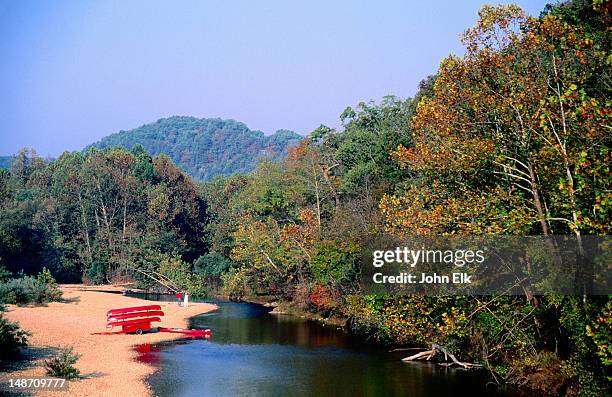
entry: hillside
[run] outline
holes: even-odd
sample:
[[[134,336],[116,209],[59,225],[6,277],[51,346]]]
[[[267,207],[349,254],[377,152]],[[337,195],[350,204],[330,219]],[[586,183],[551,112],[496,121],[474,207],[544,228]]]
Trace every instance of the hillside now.
[[[8,155],[4,156],[0,156],[0,169],[10,169],[12,160],[13,160],[13,156],[11,155]]]
[[[254,169],[260,157],[265,156],[276,160],[285,156],[289,147],[296,144],[303,137],[291,131],[281,130],[267,136],[261,131],[251,130],[244,124],[235,120],[209,119],[181,116],[173,116],[127,131],[123,131],[110,135],[91,145],[100,148],[104,148],[117,145],[130,148],[139,143],[153,155],[164,153],[171,157],[175,163],[198,180],[208,180],[217,175],[227,175],[248,172]]]

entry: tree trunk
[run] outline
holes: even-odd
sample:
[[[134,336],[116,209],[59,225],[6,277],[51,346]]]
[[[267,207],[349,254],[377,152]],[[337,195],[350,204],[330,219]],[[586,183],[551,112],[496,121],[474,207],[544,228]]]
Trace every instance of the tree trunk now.
[[[534,200],[534,204],[542,230],[544,236],[549,236],[549,230],[546,217],[542,203],[540,199],[540,194],[539,190],[537,186],[537,177],[534,170],[531,158],[530,157],[527,159],[528,171],[529,173],[531,186],[530,187]]]
[[[80,190],[78,192],[78,198],[79,204],[81,211],[81,218],[86,244],[88,254],[89,264],[91,266],[93,261],[92,258],[92,251],[91,247],[89,234],[87,222],[86,215],[84,207],[82,200],[82,196]]]

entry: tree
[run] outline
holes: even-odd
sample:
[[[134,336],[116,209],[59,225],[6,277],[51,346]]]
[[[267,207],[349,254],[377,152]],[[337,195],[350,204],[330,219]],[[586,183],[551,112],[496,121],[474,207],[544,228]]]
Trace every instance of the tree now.
[[[400,147],[393,155],[406,167],[416,171],[430,184],[436,182],[436,197],[442,207],[459,208],[472,224],[483,216],[494,215],[488,222],[501,217],[508,219],[531,214],[530,218],[539,225],[539,229],[531,229],[531,233],[550,234],[553,227],[555,232],[570,231],[578,235],[583,231],[590,234],[606,232],[607,226],[602,223],[608,210],[609,194],[605,188],[609,140],[608,127],[609,107],[580,87],[605,59],[604,53],[592,45],[592,41],[579,27],[566,24],[551,15],[539,20],[528,17],[516,6],[483,7],[478,24],[463,35],[467,51],[465,58],[450,57],[443,62],[436,80],[433,96],[424,98],[419,105],[414,122],[415,148]],[[482,195],[501,204],[494,212],[484,212],[474,199]],[[575,180],[589,178],[596,183],[580,189],[582,196],[577,198]],[[525,233],[525,226],[513,221],[516,227],[502,231],[508,233]],[[395,205],[392,199],[385,198],[382,205],[391,208]],[[458,230],[458,225],[451,225],[446,231]],[[401,198],[396,198],[396,203],[401,206]]]

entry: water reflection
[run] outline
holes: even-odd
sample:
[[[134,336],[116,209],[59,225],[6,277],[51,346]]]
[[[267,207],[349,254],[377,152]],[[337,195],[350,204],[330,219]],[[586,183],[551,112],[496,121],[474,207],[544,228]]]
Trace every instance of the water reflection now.
[[[261,344],[268,344],[293,345],[312,348],[327,346],[344,347],[350,344],[351,340],[346,334],[332,327],[321,326],[321,324],[287,315],[274,315],[268,314],[271,309],[259,305],[244,303],[222,302],[220,310],[193,318],[191,323],[194,328],[204,328],[209,327],[213,328],[214,343]]]
[[[166,345],[158,352],[149,351],[144,354],[157,356],[161,361],[160,371],[149,379],[157,396],[233,396],[237,395],[276,396],[456,396],[468,393],[472,396],[511,395],[494,389],[487,389],[483,374],[425,364],[405,364],[399,360],[406,352],[389,353],[381,349],[363,346],[356,340],[332,327],[325,327],[299,318],[267,314],[269,309],[257,305],[220,302],[218,311],[196,317],[191,321],[194,328],[213,328],[212,340],[197,340]]]
[[[149,343],[142,344],[138,345],[133,349],[138,353],[139,353],[136,359],[137,361],[141,362],[158,367],[161,361],[161,356],[158,354],[161,350],[161,346],[157,345],[153,345]]]

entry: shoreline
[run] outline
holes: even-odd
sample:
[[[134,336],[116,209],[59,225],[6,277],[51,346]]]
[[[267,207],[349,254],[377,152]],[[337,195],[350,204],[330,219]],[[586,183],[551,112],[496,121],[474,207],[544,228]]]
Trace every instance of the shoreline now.
[[[116,394],[125,396],[134,395],[152,395],[152,390],[146,379],[157,371],[154,366],[136,360],[138,354],[135,349],[138,345],[159,343],[184,338],[182,334],[162,333],[146,333],[142,335],[91,335],[91,333],[105,330],[106,311],[112,308],[152,304],[152,302],[115,293],[124,290],[120,287],[104,286],[60,285],[63,294],[64,302],[53,302],[45,306],[23,306],[7,305],[4,316],[11,321],[18,322],[23,329],[33,333],[29,338],[29,346],[22,350],[24,358],[15,362],[17,368],[4,372],[0,372],[0,382],[5,383],[7,378],[45,376],[44,360],[52,356],[55,348],[68,345],[73,346],[76,353],[83,354],[75,365],[81,372],[82,380],[70,381],[68,390],[58,391],[41,391],[34,394],[38,396],[98,396]],[[191,302],[188,308],[180,307],[174,302],[154,302],[160,305],[165,314],[155,326],[187,328],[191,317],[215,310],[218,306],[208,303]]]
[[[286,315],[304,319],[316,322],[324,326],[332,326],[348,334],[349,330],[347,327],[347,319],[333,316],[331,317],[324,317],[317,313],[309,312],[294,305],[290,302],[273,299],[266,297],[248,297],[248,296],[236,302],[256,304],[271,308],[270,314],[280,316]],[[220,297],[229,300],[229,297]]]

